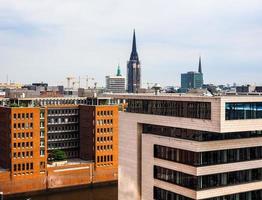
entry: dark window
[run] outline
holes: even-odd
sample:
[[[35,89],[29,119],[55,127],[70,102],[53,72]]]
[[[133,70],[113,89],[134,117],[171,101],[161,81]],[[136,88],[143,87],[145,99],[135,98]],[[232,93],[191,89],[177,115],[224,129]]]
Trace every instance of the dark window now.
[[[197,130],[187,129],[172,127],[153,125],[147,124],[143,124],[143,133],[148,134],[146,133],[151,134],[170,137],[197,141],[213,141],[217,140],[234,139],[248,138],[255,137],[262,137],[262,131],[260,130],[254,131],[236,132],[220,133],[203,131]]]
[[[262,198],[262,190],[255,190],[257,191],[253,191],[235,194],[217,197],[204,199],[205,200],[261,200]],[[170,191],[166,190],[156,187],[154,187],[154,200],[192,200],[192,199],[175,193]]]
[[[225,104],[225,108],[226,120],[232,120],[249,119],[261,119],[262,117],[262,102],[252,102],[246,103],[248,102],[244,102],[242,103],[227,103]]]
[[[207,119],[211,120],[211,103],[209,102],[200,102],[178,101],[156,100],[142,100],[131,99],[127,100],[127,104],[128,102],[127,112],[158,115],[171,116],[190,118]]]
[[[238,171],[223,173],[209,175],[201,176],[196,176],[184,173],[169,169],[157,166],[154,166],[154,178],[181,186],[195,190],[198,190],[212,188],[216,187],[233,185],[240,184],[257,181],[261,181],[262,179],[262,168]]]
[[[261,146],[257,147],[243,148],[237,149],[231,149],[214,151],[200,152],[195,152],[169,147],[158,145],[154,145],[154,157],[157,158],[176,162],[194,166],[205,166],[209,165],[222,164],[236,162],[246,161],[262,159],[262,148]]]

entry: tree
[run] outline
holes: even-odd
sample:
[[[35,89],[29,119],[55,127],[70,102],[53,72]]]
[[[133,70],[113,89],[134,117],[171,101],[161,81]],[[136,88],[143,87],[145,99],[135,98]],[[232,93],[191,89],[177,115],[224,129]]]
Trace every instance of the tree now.
[[[64,151],[60,150],[53,150],[52,153],[52,157],[54,161],[62,161],[67,159],[67,157]]]

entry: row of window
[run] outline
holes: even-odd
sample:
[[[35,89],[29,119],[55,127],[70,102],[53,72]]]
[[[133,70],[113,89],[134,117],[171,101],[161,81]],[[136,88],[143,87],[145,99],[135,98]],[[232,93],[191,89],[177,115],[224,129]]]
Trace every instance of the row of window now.
[[[96,147],[98,148],[97,149],[98,151],[103,150],[101,151],[106,150],[113,150],[113,145],[100,145]]]
[[[67,148],[72,148],[79,147],[79,142],[75,142],[69,141],[71,142],[62,142],[52,143],[48,143],[48,149],[57,148],[62,148],[60,149]]]
[[[261,181],[262,179],[262,168],[238,171],[222,173],[202,176],[195,176],[184,173],[169,169],[158,166],[154,166],[154,178],[188,188],[195,190],[198,190],[212,188],[216,187],[233,185],[240,184],[257,181]]]
[[[113,111],[97,111],[97,116],[112,116],[113,115]]]
[[[100,119],[102,120],[97,120],[97,125],[110,125],[108,124],[112,125],[113,123],[113,119]]]
[[[29,123],[25,122],[26,123],[14,123],[13,126],[14,129],[33,129],[33,123]]]
[[[109,136],[105,137],[97,137],[97,142],[108,142],[111,141],[109,142],[113,141],[113,136]]]
[[[33,163],[24,163],[20,164],[15,164],[14,163],[13,168],[15,172],[18,171],[33,170]]]
[[[48,136],[48,140],[52,140],[63,139],[61,140],[66,139],[77,139],[79,138],[79,134],[75,133],[69,133],[65,134],[66,133],[62,134],[49,134]]]
[[[17,142],[13,143],[13,147],[16,148],[33,148],[33,142],[18,142],[16,143]]]
[[[32,159],[33,155],[33,151],[24,151],[26,152],[22,151],[24,152],[14,152],[13,154],[13,158],[18,159],[23,158],[27,158],[31,157]]]
[[[15,120],[26,119],[32,119],[33,117],[33,113],[14,113],[13,116],[14,121]]]
[[[48,124],[53,124],[68,123],[78,123],[78,118],[70,117],[68,118],[48,118]]]
[[[143,124],[143,133],[145,133],[163,136],[176,138],[189,140],[198,141],[214,141],[219,140],[234,139],[238,139],[256,137],[262,137],[262,130],[253,131],[237,132],[220,133],[203,131],[188,129],[178,128],[174,127],[162,126],[157,125]]]
[[[43,106],[48,105],[59,105],[72,104],[76,105],[83,104],[87,104],[87,100],[85,99],[86,100],[74,99],[41,99],[40,101],[39,99],[39,104]]]
[[[246,102],[240,103],[227,103],[225,104],[225,108],[226,120],[232,120],[249,119],[261,119],[262,117],[262,102]]]
[[[190,118],[207,119],[211,119],[211,103],[209,102],[200,102],[178,101],[156,100],[147,100],[129,99],[128,101],[127,99],[128,105],[127,112],[158,115],[171,116]]]
[[[56,132],[63,131],[61,132],[72,131],[78,131],[79,129],[77,125],[67,125],[63,126],[48,126],[48,132]]]
[[[15,138],[13,139],[24,139],[33,138],[33,132],[23,132],[19,133],[14,133],[13,137]]]
[[[104,162],[112,162],[113,160],[113,155],[104,155],[102,156],[97,156],[97,163]]]
[[[48,111],[48,115],[61,115],[72,114],[77,115],[79,113],[78,109],[61,109],[57,110],[49,109]]]
[[[97,128],[97,133],[112,133],[113,132],[113,128]]]
[[[254,191],[246,192],[235,194],[228,195],[224,196],[209,198],[203,200],[261,200],[262,198],[262,190],[256,190]],[[193,200],[193,199],[186,197],[170,191],[162,189],[163,188],[154,187],[154,200]]]
[[[154,157],[157,158],[176,162],[190,165],[195,166],[201,166],[221,164],[236,162],[255,160],[262,159],[262,147],[255,147],[235,149],[220,150],[216,151],[200,152],[195,152],[184,150],[169,147],[157,145],[154,145]]]

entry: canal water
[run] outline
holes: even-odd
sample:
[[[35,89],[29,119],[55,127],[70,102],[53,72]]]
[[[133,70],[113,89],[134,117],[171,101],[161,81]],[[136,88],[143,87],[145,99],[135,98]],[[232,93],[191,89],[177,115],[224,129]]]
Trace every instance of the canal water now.
[[[101,186],[92,188],[76,189],[70,191],[50,193],[43,193],[39,195],[29,196],[22,197],[8,198],[8,200],[28,200],[26,199],[35,200],[117,200],[117,185],[111,185],[109,186]]]

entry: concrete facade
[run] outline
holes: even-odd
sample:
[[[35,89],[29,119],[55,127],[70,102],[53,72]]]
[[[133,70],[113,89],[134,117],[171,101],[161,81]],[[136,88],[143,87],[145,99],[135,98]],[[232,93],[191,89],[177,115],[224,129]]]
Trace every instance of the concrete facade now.
[[[154,199],[154,192],[153,188],[156,187],[169,191],[187,198],[198,200],[211,198],[251,191],[256,190],[262,190],[262,181],[245,183],[201,190],[195,190],[154,178],[154,166],[158,166],[196,176],[202,176],[220,173],[226,173],[245,170],[250,170],[256,168],[261,168],[261,160],[257,160],[202,166],[192,166],[172,161],[154,158],[154,145],[160,145],[193,152],[206,152],[262,146],[262,141],[260,137],[206,141],[196,141],[158,135],[148,133],[144,134],[142,128],[142,124],[148,124],[169,127],[173,127],[219,133],[250,131],[262,130],[262,119],[226,120],[225,115],[225,103],[232,102],[262,102],[262,97],[246,96],[231,96],[211,97],[189,96],[167,96],[133,95],[127,95],[120,97],[127,99],[151,100],[155,101],[159,100],[199,102],[211,102],[211,119],[200,119],[136,113],[120,112],[119,131],[119,200],[149,200]],[[249,200],[250,197],[245,199]]]

